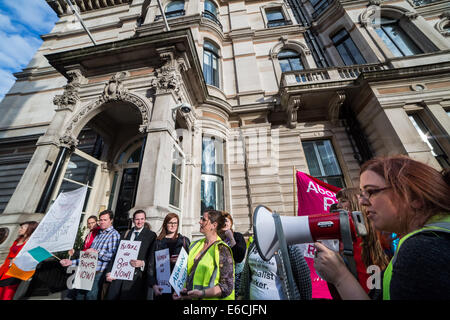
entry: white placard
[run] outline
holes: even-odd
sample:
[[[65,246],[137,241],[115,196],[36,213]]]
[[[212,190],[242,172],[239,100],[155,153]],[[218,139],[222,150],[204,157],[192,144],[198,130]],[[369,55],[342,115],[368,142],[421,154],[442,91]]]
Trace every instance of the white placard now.
[[[19,253],[18,257],[35,247],[40,246],[51,252],[58,252],[72,249],[74,244],[87,191],[87,187],[85,186],[73,191],[60,193],[57,198],[43,218],[34,232]]]
[[[180,295],[180,292],[184,287],[187,277],[187,267],[188,255],[184,248],[182,248],[179,255],[176,263],[172,273],[170,277],[169,282],[172,286],[177,294]]]
[[[133,280],[135,268],[130,265],[130,260],[136,260],[140,249],[141,241],[137,241],[121,240],[118,248],[116,256],[111,273],[111,277],[117,280]]]
[[[169,249],[167,248],[165,249],[159,250],[155,252],[155,256],[156,274],[157,278],[158,286],[162,288],[162,293],[171,293],[171,287],[169,283],[170,273],[170,256]]]
[[[76,271],[75,278],[72,288],[77,289],[81,289],[91,291],[92,287],[96,273],[97,264],[98,258],[98,252],[92,252],[88,253],[83,251],[80,254],[79,266],[78,266]]]

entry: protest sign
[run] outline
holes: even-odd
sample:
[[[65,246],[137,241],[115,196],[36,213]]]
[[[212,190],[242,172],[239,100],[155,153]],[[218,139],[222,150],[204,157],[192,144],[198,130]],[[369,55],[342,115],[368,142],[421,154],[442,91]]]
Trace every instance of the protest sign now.
[[[301,216],[316,214],[328,214],[331,205],[338,202],[336,198],[336,193],[341,189],[334,186],[330,185],[303,172],[297,171],[296,174],[298,202],[298,215]],[[332,299],[331,295],[329,291],[327,283],[317,274],[314,268],[314,258],[315,248],[313,243],[299,244],[298,246],[303,250],[305,259],[310,269],[312,285],[312,298],[327,299]],[[322,242],[328,247],[332,249],[339,249],[339,242],[337,241],[327,240]]]
[[[180,295],[180,291],[184,288],[185,282],[187,278],[187,265],[188,255],[184,248],[182,248],[172,273],[170,277],[169,282],[172,286],[177,294]]]
[[[131,266],[130,261],[132,260],[136,260],[138,255],[141,243],[140,241],[121,240],[117,252],[113,267],[111,271],[111,277],[118,280],[133,280],[135,268]]]
[[[98,259],[98,252],[88,252],[82,251],[80,255],[79,265],[75,275],[75,279],[73,283],[72,288],[77,289],[81,289],[91,291],[96,272],[97,263]]]
[[[170,256],[169,249],[162,249],[164,250],[159,250],[155,252],[156,275],[157,277],[158,286],[162,288],[162,293],[171,293],[171,288],[169,283],[170,273]]]
[[[40,246],[51,252],[58,252],[72,249],[74,244],[87,191],[87,187],[85,186],[73,191],[61,193],[59,195],[46,214],[21,251],[24,253],[38,246]]]

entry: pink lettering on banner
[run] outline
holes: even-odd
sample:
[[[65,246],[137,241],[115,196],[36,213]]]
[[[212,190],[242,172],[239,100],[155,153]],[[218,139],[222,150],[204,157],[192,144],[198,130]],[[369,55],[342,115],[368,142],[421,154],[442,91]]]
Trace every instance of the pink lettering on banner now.
[[[327,214],[332,204],[337,203],[336,194],[340,189],[315,178],[303,172],[296,171],[298,206],[298,215],[301,216],[316,214]],[[312,298],[332,299],[327,283],[317,275],[313,265],[314,261],[313,257],[315,252],[314,246],[311,243],[307,248],[305,259],[310,269],[312,284]]]

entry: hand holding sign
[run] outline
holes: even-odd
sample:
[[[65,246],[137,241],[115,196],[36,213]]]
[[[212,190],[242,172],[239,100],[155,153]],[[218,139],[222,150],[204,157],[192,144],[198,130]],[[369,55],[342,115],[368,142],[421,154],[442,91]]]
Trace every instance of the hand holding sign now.
[[[119,245],[113,267],[111,271],[110,277],[114,279],[123,280],[133,280],[135,268],[130,264],[130,260],[136,260],[138,255],[141,243],[140,241],[134,241],[122,240]]]
[[[186,279],[187,279],[187,265],[188,255],[184,248],[182,248],[172,273],[170,277],[169,282],[172,286],[177,294],[178,295],[180,296],[180,293],[184,287]]]
[[[72,288],[81,289],[91,291],[96,272],[98,258],[98,254],[95,252],[90,252],[82,251],[80,257],[80,262],[76,272],[75,279]]]
[[[159,250],[155,252],[156,272],[159,290],[160,293],[171,293],[171,288],[169,283],[170,273],[170,266],[169,249],[162,249],[164,250]]]

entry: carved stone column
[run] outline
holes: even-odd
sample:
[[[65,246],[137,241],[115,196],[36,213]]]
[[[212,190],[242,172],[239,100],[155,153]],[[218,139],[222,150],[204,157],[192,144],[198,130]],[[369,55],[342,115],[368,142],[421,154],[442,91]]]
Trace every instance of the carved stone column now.
[[[156,91],[156,94],[150,121],[147,128],[147,137],[143,159],[141,165],[141,170],[134,209],[142,209],[146,211],[152,227],[155,231],[159,229],[166,214],[171,210],[169,206],[169,201],[171,181],[173,146],[176,141],[174,115],[173,108],[182,101],[181,83],[182,79],[179,71],[180,63],[175,58],[172,50],[160,49],[160,56],[165,62],[163,66],[155,70],[155,77],[152,82],[152,85]]]

